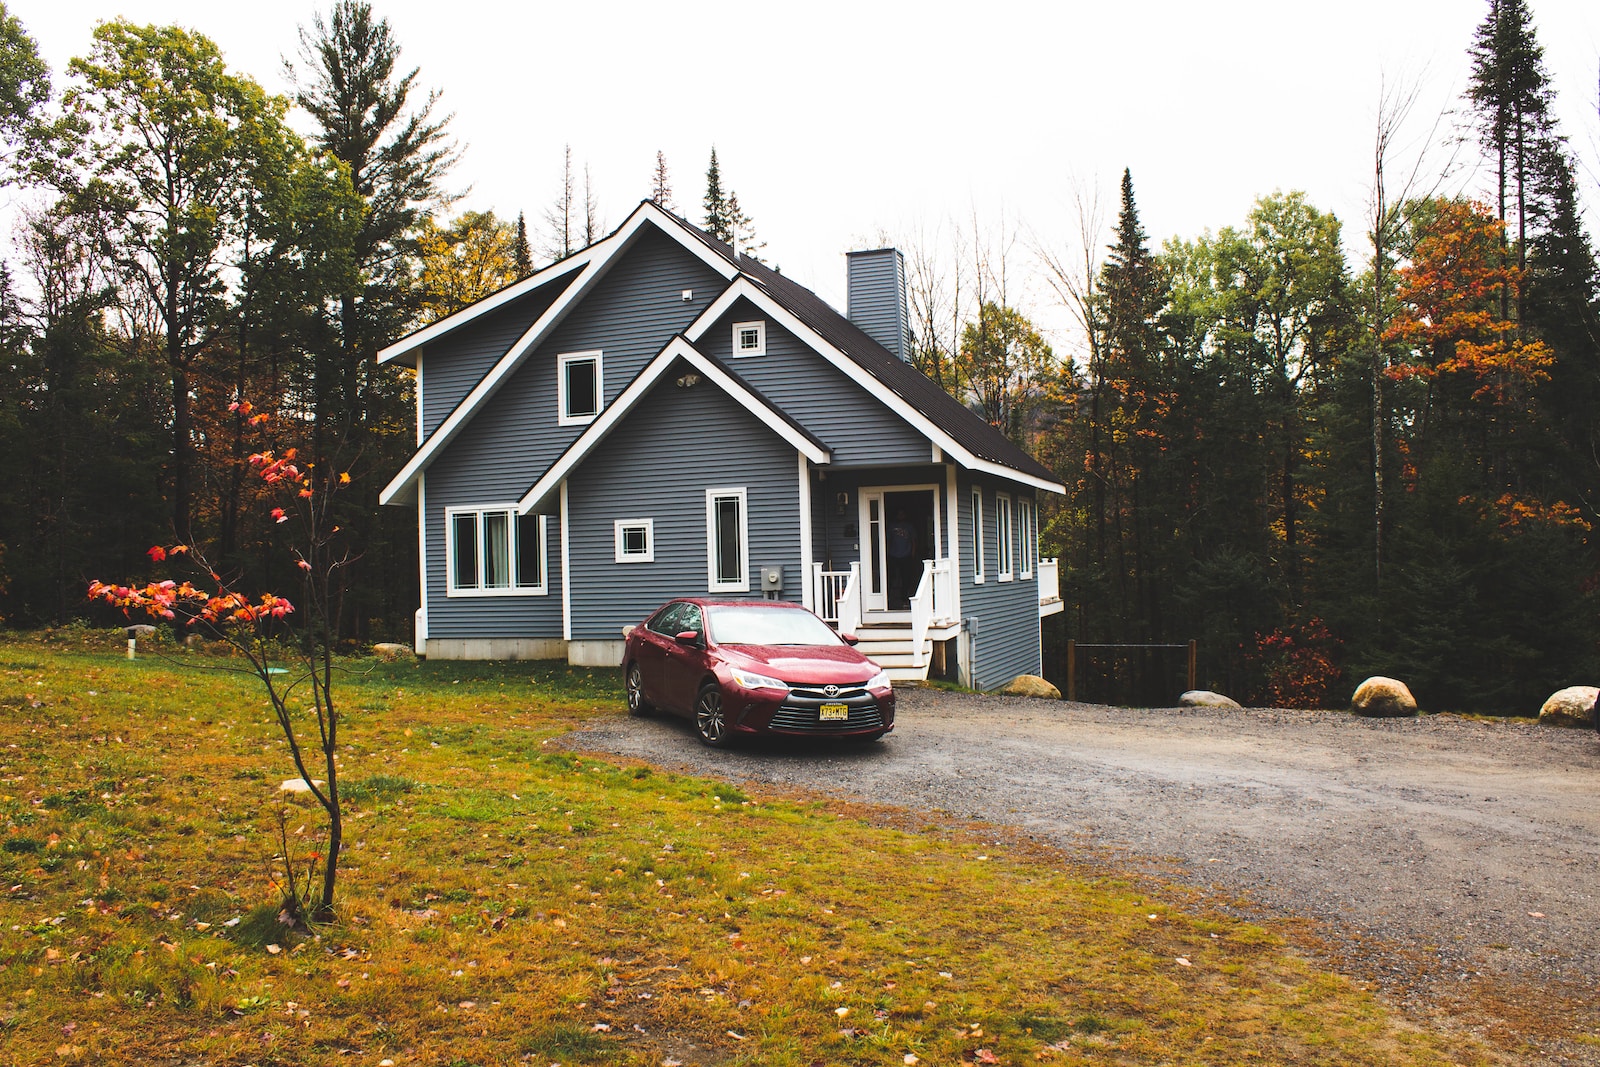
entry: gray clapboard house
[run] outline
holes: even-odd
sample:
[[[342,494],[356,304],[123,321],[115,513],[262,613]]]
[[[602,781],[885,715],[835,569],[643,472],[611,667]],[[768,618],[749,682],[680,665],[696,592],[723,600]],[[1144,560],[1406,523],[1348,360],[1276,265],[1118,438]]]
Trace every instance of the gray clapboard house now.
[[[907,323],[903,259],[892,249],[849,254],[849,317],[801,286],[646,201],[615,231],[594,245],[393,344],[377,357],[415,370],[419,449],[383,491],[382,502],[417,509],[422,592],[416,623],[417,652],[437,658],[565,658],[577,665],[617,665],[623,652],[622,629],[673,596],[775,597],[804,603],[845,632],[898,678],[925,678],[932,667],[982,689],[1040,669],[1040,618],[1060,609],[1056,561],[1037,557],[1038,495],[1064,491],[1057,478],[906,363]]]

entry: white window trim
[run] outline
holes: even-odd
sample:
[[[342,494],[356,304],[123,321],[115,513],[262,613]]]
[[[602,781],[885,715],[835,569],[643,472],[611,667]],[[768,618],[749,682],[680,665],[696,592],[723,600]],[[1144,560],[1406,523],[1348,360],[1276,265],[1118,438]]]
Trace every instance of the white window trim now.
[[[983,542],[983,510],[982,491],[980,487],[974,486],[971,492],[971,528],[974,533],[974,560],[973,583],[976,585],[985,583],[985,556]]]
[[[482,588],[484,559],[480,544],[476,545],[478,586],[462,588],[456,584],[456,517],[465,514],[475,515],[475,537],[481,538],[482,517],[486,514],[503,513],[508,515],[509,530],[514,533],[518,527],[519,516],[517,503],[474,506],[458,506],[445,508],[445,559],[448,597],[548,596],[548,541],[547,516],[538,514],[536,527],[539,544],[539,572],[537,584],[520,586],[515,581],[522,576],[514,572],[519,562],[515,539],[507,546],[513,574],[513,584],[506,588]]]
[[[743,487],[721,487],[706,489],[706,526],[708,558],[708,591],[713,592],[748,592],[750,588],[749,572],[748,513],[747,489]],[[738,498],[740,507],[739,552],[740,578],[736,581],[718,581],[716,566],[716,501],[728,498]]]
[[[1032,501],[1021,498],[1017,501],[1021,555],[1019,576],[1024,579],[1031,578],[1034,573],[1034,562],[1037,555],[1037,533],[1035,519],[1035,507]]]
[[[603,354],[601,350],[592,350],[557,355],[558,426],[587,425],[596,419],[604,405],[604,383]],[[569,405],[567,367],[571,362],[592,361],[595,366],[595,413],[590,415],[573,416],[568,414]]]
[[[653,518],[641,518],[643,519],[616,520],[614,526],[614,557],[617,564],[654,562]],[[631,528],[642,528],[645,533],[645,552],[629,554],[625,549],[624,531]]]
[[[997,582],[1013,582],[1015,566],[1015,517],[1012,498],[1007,494],[996,493],[996,502]]]
[[[744,322],[737,322],[733,324],[732,333],[732,356],[737,357],[751,357],[764,356],[766,352],[766,320],[753,320]],[[753,329],[757,332],[757,346],[752,349],[744,349],[740,347],[740,337],[742,330]]]

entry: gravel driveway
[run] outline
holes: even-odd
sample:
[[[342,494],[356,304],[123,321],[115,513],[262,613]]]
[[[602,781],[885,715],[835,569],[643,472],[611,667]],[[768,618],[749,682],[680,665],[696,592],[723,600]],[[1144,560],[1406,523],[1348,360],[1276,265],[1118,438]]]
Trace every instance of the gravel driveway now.
[[[765,783],[1011,825],[1062,848],[1106,847],[1177,877],[1246,901],[1262,913],[1320,919],[1318,931],[1343,967],[1386,986],[1413,1007],[1475,999],[1493,987],[1512,987],[1591,992],[1600,984],[1600,746],[1594,732],[1441,716],[1373,721],[1341,713],[1274,710],[1137,709],[908,689],[901,691],[895,734],[873,745],[760,745],[720,752],[704,749],[682,719],[600,719],[571,739],[574,747],[619,754],[727,780]],[[1565,1053],[1593,1062],[1594,1051],[1562,1043]]]

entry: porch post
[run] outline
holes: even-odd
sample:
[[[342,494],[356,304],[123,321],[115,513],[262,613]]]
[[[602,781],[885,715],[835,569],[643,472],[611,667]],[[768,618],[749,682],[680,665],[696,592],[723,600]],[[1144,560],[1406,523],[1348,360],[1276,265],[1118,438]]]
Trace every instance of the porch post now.
[[[801,589],[803,607],[815,611],[817,607],[814,592],[813,565],[812,502],[808,460],[801,452],[798,456],[798,491]]]

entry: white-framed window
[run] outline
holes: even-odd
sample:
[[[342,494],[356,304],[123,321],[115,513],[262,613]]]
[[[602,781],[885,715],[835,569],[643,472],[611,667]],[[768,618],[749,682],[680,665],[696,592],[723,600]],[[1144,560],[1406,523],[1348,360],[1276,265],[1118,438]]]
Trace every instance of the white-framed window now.
[[[469,596],[545,595],[548,591],[547,538],[547,516],[518,513],[516,505],[497,505],[486,507],[455,507],[446,509],[447,596]]]
[[[1020,551],[1020,577],[1029,578],[1033,576],[1035,563],[1037,556],[1037,542],[1038,534],[1035,524],[1034,503],[1030,500],[1020,498],[1017,502],[1018,514]]]
[[[601,351],[592,351],[562,354],[558,356],[558,425],[580,425],[592,422],[599,414],[603,396],[603,356]]]
[[[997,580],[1001,582],[1012,582],[1014,575],[1014,553],[1013,502],[1011,496],[997,493],[996,499]]]
[[[750,588],[747,533],[747,493],[744,486],[706,489],[708,564],[709,591],[714,592],[748,592]]]
[[[615,549],[615,562],[620,563],[654,562],[653,519],[645,519],[617,520],[614,525]]]
[[[971,499],[971,529],[974,561],[973,578],[974,584],[982,584],[985,580],[985,561],[983,527],[983,502],[981,488],[975,486],[972,490]]]
[[[766,322],[759,321],[738,322],[733,325],[732,340],[732,354],[736,357],[764,355],[766,346]]]

